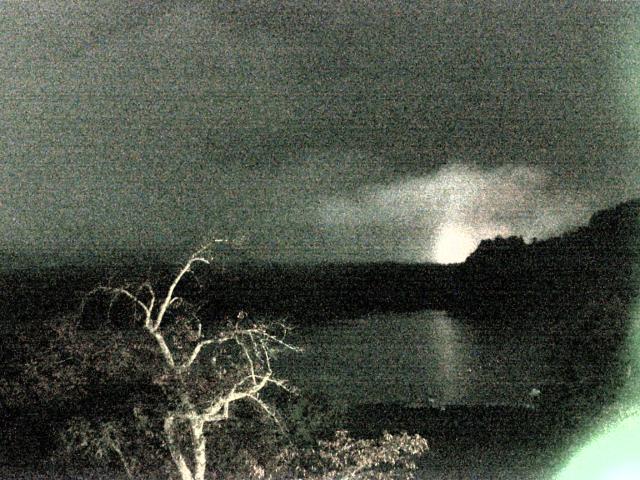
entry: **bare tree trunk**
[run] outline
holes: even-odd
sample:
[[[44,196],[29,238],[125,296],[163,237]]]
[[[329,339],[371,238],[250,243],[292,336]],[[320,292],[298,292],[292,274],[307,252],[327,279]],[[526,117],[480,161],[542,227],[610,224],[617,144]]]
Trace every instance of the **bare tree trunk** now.
[[[128,479],[132,480],[134,477],[123,454],[121,450],[117,444],[113,444],[112,447],[115,451],[121,461],[126,472],[127,476]]]
[[[199,416],[195,416],[190,422],[191,424],[192,442],[194,454],[194,469],[195,471],[194,480],[204,480],[206,469],[206,438],[203,431],[204,423],[203,419]]]
[[[179,472],[181,480],[194,480],[193,475],[186,462],[178,444],[177,444],[173,428],[174,418],[172,415],[165,418],[164,427],[166,437],[171,456]],[[203,471],[202,480],[204,477],[204,473]]]

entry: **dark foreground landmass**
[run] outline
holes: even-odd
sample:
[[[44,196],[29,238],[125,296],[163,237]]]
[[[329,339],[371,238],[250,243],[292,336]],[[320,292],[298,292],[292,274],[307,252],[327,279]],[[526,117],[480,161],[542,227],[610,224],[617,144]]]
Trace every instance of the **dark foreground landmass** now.
[[[464,478],[537,480],[550,478],[562,467],[576,439],[576,432],[588,426],[594,417],[584,410],[543,407],[530,408],[509,406],[449,406],[445,408],[415,407],[394,404],[352,405],[334,426],[348,430],[356,438],[378,438],[386,431],[393,433],[406,431],[411,434],[418,433],[429,441],[429,451],[418,466],[421,478],[440,479]],[[5,442],[0,452],[0,475],[4,478],[35,478],[40,472],[42,478],[112,478],[121,475],[116,466],[106,469],[84,468],[79,464],[73,471],[41,454],[52,449],[42,438],[31,438],[31,442],[20,442],[7,445],[7,440],[25,436],[25,429],[31,426],[17,423],[18,418],[3,427]]]
[[[531,408],[508,406],[478,406],[451,405],[441,409],[428,407],[414,408],[398,405],[362,405],[352,410],[351,430],[371,438],[380,435],[383,431],[419,433],[429,440],[430,451],[423,459],[420,468],[426,478],[529,479],[549,479],[560,469],[571,446],[573,432],[578,431],[587,418],[573,412],[544,408]]]
[[[441,309],[483,321],[528,326],[532,316],[561,325],[569,319],[562,313],[590,303],[628,303],[635,294],[638,282],[632,271],[638,256],[640,199],[596,213],[588,224],[564,235],[527,244],[519,237],[486,239],[464,263],[452,265],[381,263],[367,264],[342,264],[326,263],[303,265],[242,262],[224,262],[210,269],[200,268],[184,285],[185,296],[198,301],[207,318],[217,319],[242,309],[258,316],[283,316],[295,324],[323,323],[364,313],[416,311],[426,309]],[[0,272],[0,302],[4,315],[1,325],[37,324],[39,319],[77,309],[87,293],[97,285],[119,285],[125,281],[170,279],[177,266],[165,264],[136,263],[133,258],[115,258],[113,264],[73,265],[34,269],[24,268]],[[89,306],[85,320],[88,328],[102,325],[101,310]],[[575,329],[575,322],[568,322],[568,328]]]
[[[287,317],[292,324],[311,326],[365,313],[414,311],[440,308],[467,321],[504,331],[551,332],[554,339],[582,359],[579,366],[569,366],[575,378],[560,392],[545,392],[545,399],[554,399],[533,409],[504,406],[449,406],[444,409],[424,407],[412,408],[406,405],[354,405],[342,425],[360,436],[377,436],[384,430],[423,433],[433,447],[422,468],[437,478],[546,478],[540,472],[552,472],[573,435],[613,399],[617,390],[624,382],[628,360],[623,346],[628,331],[629,309],[639,287],[633,266],[637,263],[640,201],[632,201],[594,215],[589,224],[562,236],[528,244],[516,237],[487,240],[463,264],[446,266],[432,265],[372,264],[295,266],[241,263],[229,264],[222,270],[200,270],[190,278],[183,295],[199,303],[201,316],[218,322],[242,309],[256,316]],[[39,327],[52,317],[75,311],[95,285],[158,277],[170,278],[174,265],[104,265],[100,266],[8,271],[0,276],[0,305],[3,314],[0,356],[3,380],[20,375],[25,360],[24,338],[38,346]],[[51,407],[34,401],[21,409],[0,398],[0,456],[1,474],[8,478],[11,471],[47,469],[48,455],[56,448],[54,431],[84,406]],[[86,302],[81,320],[83,328],[131,328],[126,314],[105,316],[105,300],[95,297]],[[117,404],[118,395],[131,386],[114,386],[112,391],[99,394],[102,405]],[[587,375],[598,380],[597,384],[580,382]],[[459,472],[459,476],[446,476],[444,472]]]

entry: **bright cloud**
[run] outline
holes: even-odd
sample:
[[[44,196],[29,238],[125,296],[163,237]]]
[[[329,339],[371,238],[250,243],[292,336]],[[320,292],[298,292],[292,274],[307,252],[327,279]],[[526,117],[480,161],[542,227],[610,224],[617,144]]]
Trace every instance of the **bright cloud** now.
[[[448,263],[462,262],[474,250],[482,239],[498,236],[519,235],[528,240],[534,237],[542,238],[554,235],[586,221],[591,210],[589,205],[577,196],[550,189],[548,175],[534,167],[508,166],[485,170],[457,163],[443,168],[431,175],[412,179],[386,186],[368,187],[349,197],[332,197],[325,199],[320,208],[320,221],[326,228],[347,233],[357,232],[352,238],[366,238],[369,244],[385,247],[388,256],[397,260]]]

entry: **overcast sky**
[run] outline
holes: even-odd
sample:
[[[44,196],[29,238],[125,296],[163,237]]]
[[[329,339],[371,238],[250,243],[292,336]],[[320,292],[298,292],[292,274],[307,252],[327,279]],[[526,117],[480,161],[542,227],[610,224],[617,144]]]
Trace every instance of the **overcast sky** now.
[[[106,257],[115,249],[186,249],[208,238],[246,236],[246,249],[256,257],[290,261],[341,260],[459,261],[482,239],[496,235],[551,236],[586,221],[593,210],[640,195],[640,2],[469,2],[277,2],[14,0],[0,0],[0,215],[2,248],[53,258],[70,258],[81,253]]]

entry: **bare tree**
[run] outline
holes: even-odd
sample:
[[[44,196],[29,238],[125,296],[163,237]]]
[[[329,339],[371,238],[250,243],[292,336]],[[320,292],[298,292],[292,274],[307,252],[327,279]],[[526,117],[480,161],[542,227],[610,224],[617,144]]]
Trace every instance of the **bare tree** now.
[[[228,322],[212,336],[205,335],[203,324],[197,314],[182,315],[174,312],[184,309],[185,302],[177,293],[179,285],[196,264],[210,265],[206,247],[193,254],[173,278],[165,294],[161,297],[149,282],[142,283],[137,289],[121,287],[100,287],[91,293],[106,292],[114,301],[122,297],[135,306],[134,314],[157,354],[151,368],[155,370],[155,381],[169,392],[169,406],[163,415],[163,436],[172,460],[182,480],[204,480],[207,469],[207,425],[228,420],[232,404],[243,400],[252,402],[277,422],[275,411],[259,394],[270,385],[287,389],[286,383],[274,374],[271,364],[272,356],[279,350],[298,350],[285,341],[286,327],[279,323],[279,332],[275,332],[274,325],[250,322],[245,312],[240,312],[233,322]]]
[[[324,434],[300,442],[280,430],[264,430],[251,446],[238,432],[257,425],[248,419],[219,428],[238,411],[241,418],[248,410],[233,408],[243,401],[277,422],[276,413],[264,395],[269,386],[288,390],[286,383],[275,375],[271,365],[275,354],[284,350],[299,350],[286,342],[287,327],[280,323],[254,322],[243,310],[232,320],[202,322],[196,307],[190,303],[186,279],[197,265],[210,265],[211,259],[204,249],[193,254],[161,288],[146,281],[119,287],[104,286],[94,289],[86,298],[82,313],[51,319],[49,328],[43,328],[38,339],[28,337],[34,345],[18,375],[0,382],[0,397],[21,405],[32,413],[34,400],[64,414],[66,427],[61,433],[64,466],[82,456],[84,461],[119,462],[128,478],[168,477],[184,480],[203,480],[215,468],[229,478],[297,478],[318,479],[349,478],[412,478],[416,471],[415,461],[428,449],[426,441],[420,436],[386,435],[381,440],[354,440],[340,430],[330,442]],[[287,416],[285,407],[284,417],[286,426],[308,428],[309,417]],[[124,316],[126,322],[109,322],[116,315]],[[99,305],[108,306],[108,316],[101,315]],[[326,421],[327,410],[323,407],[317,412]],[[254,452],[267,455],[259,461],[253,456]],[[89,309],[90,299],[97,300],[94,310]],[[234,458],[240,444],[240,455]]]

